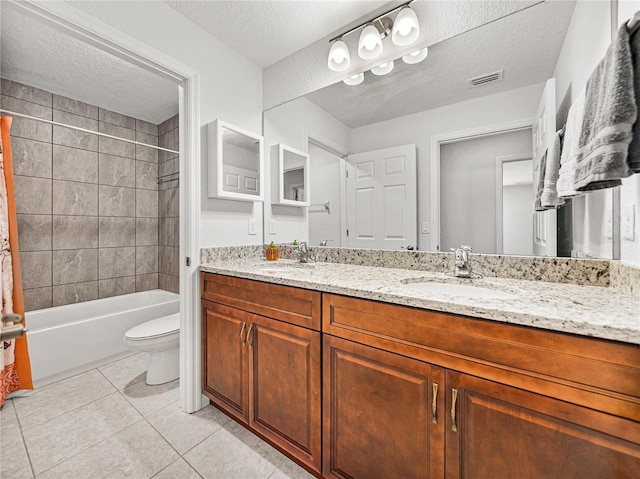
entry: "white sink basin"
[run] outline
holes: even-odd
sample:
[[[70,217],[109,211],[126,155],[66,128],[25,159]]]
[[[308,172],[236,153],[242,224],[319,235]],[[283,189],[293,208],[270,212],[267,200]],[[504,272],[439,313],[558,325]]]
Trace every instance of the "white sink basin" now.
[[[487,288],[479,286],[461,284],[457,283],[441,282],[428,281],[424,282],[404,283],[402,287],[427,294],[437,295],[442,294],[452,296],[471,298],[496,299],[517,299],[516,295],[494,289]]]

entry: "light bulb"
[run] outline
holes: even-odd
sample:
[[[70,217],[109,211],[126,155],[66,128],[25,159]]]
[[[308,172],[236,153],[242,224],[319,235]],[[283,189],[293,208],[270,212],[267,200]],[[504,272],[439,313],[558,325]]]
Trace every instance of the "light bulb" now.
[[[392,71],[394,67],[394,62],[392,61],[388,61],[390,62],[385,62],[371,69],[371,73],[378,76],[386,75]]]
[[[346,45],[342,40],[338,40],[332,44],[329,54],[328,59],[328,67],[332,70],[337,72],[346,70],[350,64],[350,56],[349,51]]]
[[[343,81],[346,85],[353,86],[358,85],[362,83],[364,79],[364,73],[360,73],[356,74],[349,77],[343,80]]]
[[[405,63],[410,64],[416,64],[422,61],[427,57],[428,53],[428,49],[427,47],[414,51],[408,54],[403,56],[402,59]]]
[[[392,36],[392,40],[395,45],[402,46],[406,46],[415,42],[418,38],[420,34],[420,29],[417,16],[411,8],[407,6],[398,13],[393,26]]]
[[[361,58],[366,60],[376,58],[382,53],[383,47],[379,32],[375,26],[368,24],[363,30],[360,36],[358,46],[358,53]]]

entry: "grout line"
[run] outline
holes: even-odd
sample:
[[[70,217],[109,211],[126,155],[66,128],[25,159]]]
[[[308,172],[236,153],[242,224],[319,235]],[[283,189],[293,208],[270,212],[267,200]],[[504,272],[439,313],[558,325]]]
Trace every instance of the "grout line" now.
[[[34,468],[26,441],[24,437],[23,428],[15,405],[12,398],[12,405],[16,419],[19,429],[22,442],[29,464],[33,478],[36,478],[35,470]]]

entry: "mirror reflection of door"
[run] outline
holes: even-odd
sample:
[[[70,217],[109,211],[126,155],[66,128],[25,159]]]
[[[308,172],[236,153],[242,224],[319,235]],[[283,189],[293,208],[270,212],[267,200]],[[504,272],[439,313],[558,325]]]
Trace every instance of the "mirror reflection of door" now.
[[[348,246],[358,248],[391,249],[414,249],[417,244],[417,213],[416,146],[412,144],[354,154],[349,156],[350,171],[347,180],[347,198]]]
[[[532,151],[531,128],[522,129],[455,141],[441,145],[440,168],[440,239],[441,251],[448,251],[463,244],[471,245],[475,253],[498,254],[498,229],[497,199],[503,188],[502,184],[497,182],[496,159],[500,157],[510,157]],[[532,254],[532,236],[529,235],[526,240],[520,239],[518,249]],[[524,217],[518,220],[518,225],[521,221],[532,222],[533,202],[531,199]],[[508,223],[504,223],[503,236],[518,228],[511,218]],[[530,157],[530,153],[525,153],[525,157]]]

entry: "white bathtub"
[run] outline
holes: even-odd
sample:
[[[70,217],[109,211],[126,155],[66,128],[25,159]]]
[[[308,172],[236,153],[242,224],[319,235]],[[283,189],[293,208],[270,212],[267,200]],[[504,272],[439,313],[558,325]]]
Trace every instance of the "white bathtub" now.
[[[179,312],[179,295],[161,290],[142,292],[34,311],[26,313],[27,334],[34,386],[38,387],[96,367],[131,353],[125,346],[123,341],[124,333],[130,328],[148,320]]]

